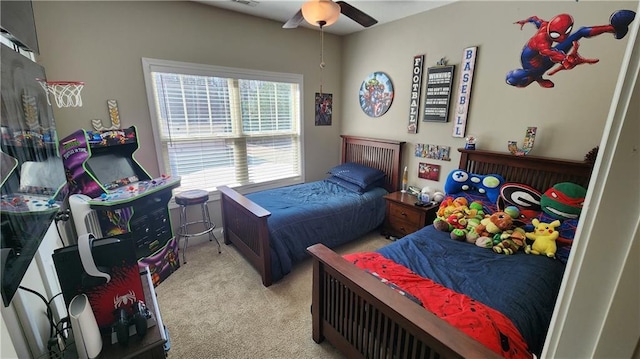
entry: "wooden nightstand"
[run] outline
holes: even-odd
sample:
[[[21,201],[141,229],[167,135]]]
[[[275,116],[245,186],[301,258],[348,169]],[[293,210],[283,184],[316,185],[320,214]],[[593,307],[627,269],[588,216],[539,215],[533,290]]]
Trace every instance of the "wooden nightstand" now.
[[[424,207],[414,205],[419,200],[415,196],[398,191],[385,196],[386,202],[386,215],[383,227],[382,234],[388,238],[393,237],[399,238],[416,231],[432,223],[436,216],[439,205],[435,204]]]

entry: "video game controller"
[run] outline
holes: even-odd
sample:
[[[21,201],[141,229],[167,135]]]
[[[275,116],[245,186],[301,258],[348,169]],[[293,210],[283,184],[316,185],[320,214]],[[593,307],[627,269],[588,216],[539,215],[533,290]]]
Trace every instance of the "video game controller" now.
[[[496,203],[500,193],[500,187],[505,181],[502,176],[495,174],[481,175],[468,173],[463,170],[453,170],[448,176],[446,180],[444,189],[446,194],[454,194],[463,191],[475,190],[482,194],[486,194],[487,198],[493,203]]]
[[[147,319],[151,317],[149,312],[144,303],[140,301],[136,301],[132,306],[132,314],[129,316],[126,308],[122,307],[117,308],[115,312],[116,321],[113,326],[119,345],[126,346],[128,345],[130,333],[129,328],[133,324],[136,330],[137,336],[141,338],[145,336],[147,331]]]

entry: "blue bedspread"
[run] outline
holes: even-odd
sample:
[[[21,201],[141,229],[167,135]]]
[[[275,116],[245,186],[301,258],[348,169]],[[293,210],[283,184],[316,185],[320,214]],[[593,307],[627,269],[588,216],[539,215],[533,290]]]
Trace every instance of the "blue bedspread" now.
[[[564,265],[560,261],[541,256],[518,253],[514,255],[502,255],[466,242],[461,242],[450,239],[449,233],[437,231],[430,225],[378,250],[385,257],[403,265],[423,277],[429,278],[440,284],[477,300],[499,311],[511,319],[529,345],[531,351],[539,355],[542,349],[563,275]]]
[[[271,246],[272,278],[274,282],[290,272],[294,264],[309,256],[305,248],[317,243],[321,243],[332,248],[356,239],[374,229],[384,222],[386,201],[382,197],[388,193],[384,188],[375,188],[363,194],[358,194],[347,190],[335,184],[323,180],[303,184],[262,191],[246,195],[249,199],[271,212],[268,222]]]

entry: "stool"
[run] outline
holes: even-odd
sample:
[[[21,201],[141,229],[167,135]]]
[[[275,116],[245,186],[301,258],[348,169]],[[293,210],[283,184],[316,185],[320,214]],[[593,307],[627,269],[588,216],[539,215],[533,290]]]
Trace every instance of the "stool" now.
[[[209,212],[207,206],[207,202],[209,198],[208,192],[204,190],[190,190],[179,193],[175,197],[175,201],[180,207],[180,224],[178,232],[178,242],[180,237],[184,237],[183,254],[183,263],[186,263],[186,251],[188,244],[189,237],[200,236],[208,233],[210,242],[215,239],[218,246],[218,253],[221,253],[220,244],[214,234],[215,224],[211,221]],[[186,211],[188,206],[197,205],[201,205],[202,219],[190,222],[187,221],[187,215]],[[188,227],[195,224],[203,224],[205,229],[201,232],[195,233],[188,233]]]

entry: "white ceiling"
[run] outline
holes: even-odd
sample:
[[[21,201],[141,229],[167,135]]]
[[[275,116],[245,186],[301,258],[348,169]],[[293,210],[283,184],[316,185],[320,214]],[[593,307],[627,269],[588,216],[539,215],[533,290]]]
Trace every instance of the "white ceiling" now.
[[[198,2],[225,9],[278,21],[284,24],[287,20],[296,14],[305,0],[241,0],[237,1],[229,0],[193,0]],[[431,0],[407,1],[371,1],[349,0],[348,3],[376,19],[378,23],[372,27],[419,13],[448,4],[456,0],[441,1]],[[366,29],[343,14],[334,25],[325,27],[323,31],[338,35],[345,35]],[[302,26],[309,28],[319,29],[303,21]],[[244,4],[249,2],[255,6]],[[295,31],[295,29],[287,29],[287,31]]]

